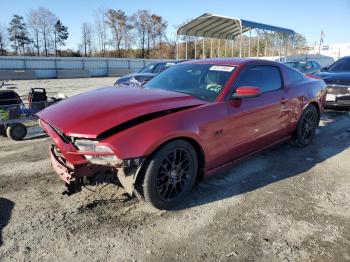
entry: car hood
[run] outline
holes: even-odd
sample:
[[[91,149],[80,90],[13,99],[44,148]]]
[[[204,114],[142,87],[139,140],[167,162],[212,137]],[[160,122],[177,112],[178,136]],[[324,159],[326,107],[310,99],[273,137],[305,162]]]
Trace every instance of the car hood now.
[[[144,115],[172,109],[177,109],[201,105],[207,103],[192,96],[185,94],[163,90],[155,90],[136,88],[124,88],[106,87],[77,95],[59,102],[41,111],[37,114],[41,119],[51,125],[54,129],[58,130],[68,136],[87,138],[95,138],[100,134],[105,131],[128,121]]]
[[[350,86],[350,72],[322,72],[317,74],[317,76],[321,78],[327,83],[344,84],[349,84]]]

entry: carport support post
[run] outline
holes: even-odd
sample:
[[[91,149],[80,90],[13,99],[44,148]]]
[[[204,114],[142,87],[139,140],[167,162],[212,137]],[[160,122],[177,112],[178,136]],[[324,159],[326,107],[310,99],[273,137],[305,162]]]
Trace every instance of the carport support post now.
[[[279,42],[280,49],[279,47],[279,61],[281,62],[282,48],[282,39],[279,33],[278,35],[280,44]]]
[[[210,52],[210,58],[212,58],[213,50],[213,38],[211,38]]]
[[[259,39],[259,34],[256,30],[257,36],[257,41],[258,39],[257,46],[257,56],[259,59],[260,46],[260,42],[259,44],[260,38]]]
[[[248,50],[248,57],[252,56],[251,55],[251,29],[249,29],[249,35]]]
[[[231,57],[234,57],[233,53],[234,49],[234,39],[232,39],[231,42]]]
[[[218,50],[218,57],[220,57],[220,46],[221,42],[220,44],[220,39],[219,37]]]
[[[179,58],[179,42],[178,44],[179,39],[179,35],[177,35],[176,38],[176,60],[180,59]]]
[[[202,48],[202,57],[204,60],[205,56],[205,39],[204,37],[203,37],[202,41],[203,39]]]
[[[195,49],[194,59],[196,60],[197,48],[197,39],[195,35],[194,43],[195,47],[194,45]]]
[[[240,57],[242,57],[242,33],[243,35],[242,28],[242,23],[240,19]]]
[[[225,57],[227,57],[227,46],[228,40],[226,38],[225,47]]]
[[[267,37],[267,33],[264,29],[263,33],[264,31],[265,44],[264,55],[266,58],[267,54],[267,41],[268,41]]]
[[[184,52],[186,52],[185,57],[187,61],[188,57],[188,36],[186,36],[186,40],[185,47],[186,51]]]

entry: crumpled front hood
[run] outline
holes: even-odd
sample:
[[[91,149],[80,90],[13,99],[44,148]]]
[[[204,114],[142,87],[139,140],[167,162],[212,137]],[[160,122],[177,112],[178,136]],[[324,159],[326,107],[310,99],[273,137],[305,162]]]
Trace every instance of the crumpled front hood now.
[[[189,95],[163,90],[155,90],[136,88],[108,87],[91,91],[71,97],[49,107],[39,112],[38,116],[53,127],[68,136],[91,138],[95,138],[101,133],[111,128],[138,117],[148,114],[171,109],[201,105],[207,103]]]

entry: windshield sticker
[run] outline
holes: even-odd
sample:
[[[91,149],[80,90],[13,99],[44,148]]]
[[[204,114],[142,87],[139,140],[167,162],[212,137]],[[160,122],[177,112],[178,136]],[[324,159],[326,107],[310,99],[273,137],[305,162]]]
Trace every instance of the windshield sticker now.
[[[231,66],[225,66],[215,65],[213,66],[208,70],[218,71],[231,72],[235,69],[235,67]]]

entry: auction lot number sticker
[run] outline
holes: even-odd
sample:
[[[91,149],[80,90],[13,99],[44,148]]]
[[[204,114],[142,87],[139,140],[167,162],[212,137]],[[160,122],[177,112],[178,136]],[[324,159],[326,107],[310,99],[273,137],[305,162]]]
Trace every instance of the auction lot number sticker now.
[[[217,71],[232,72],[235,68],[236,67],[230,66],[223,66],[219,65],[215,65],[213,66],[208,70]]]

